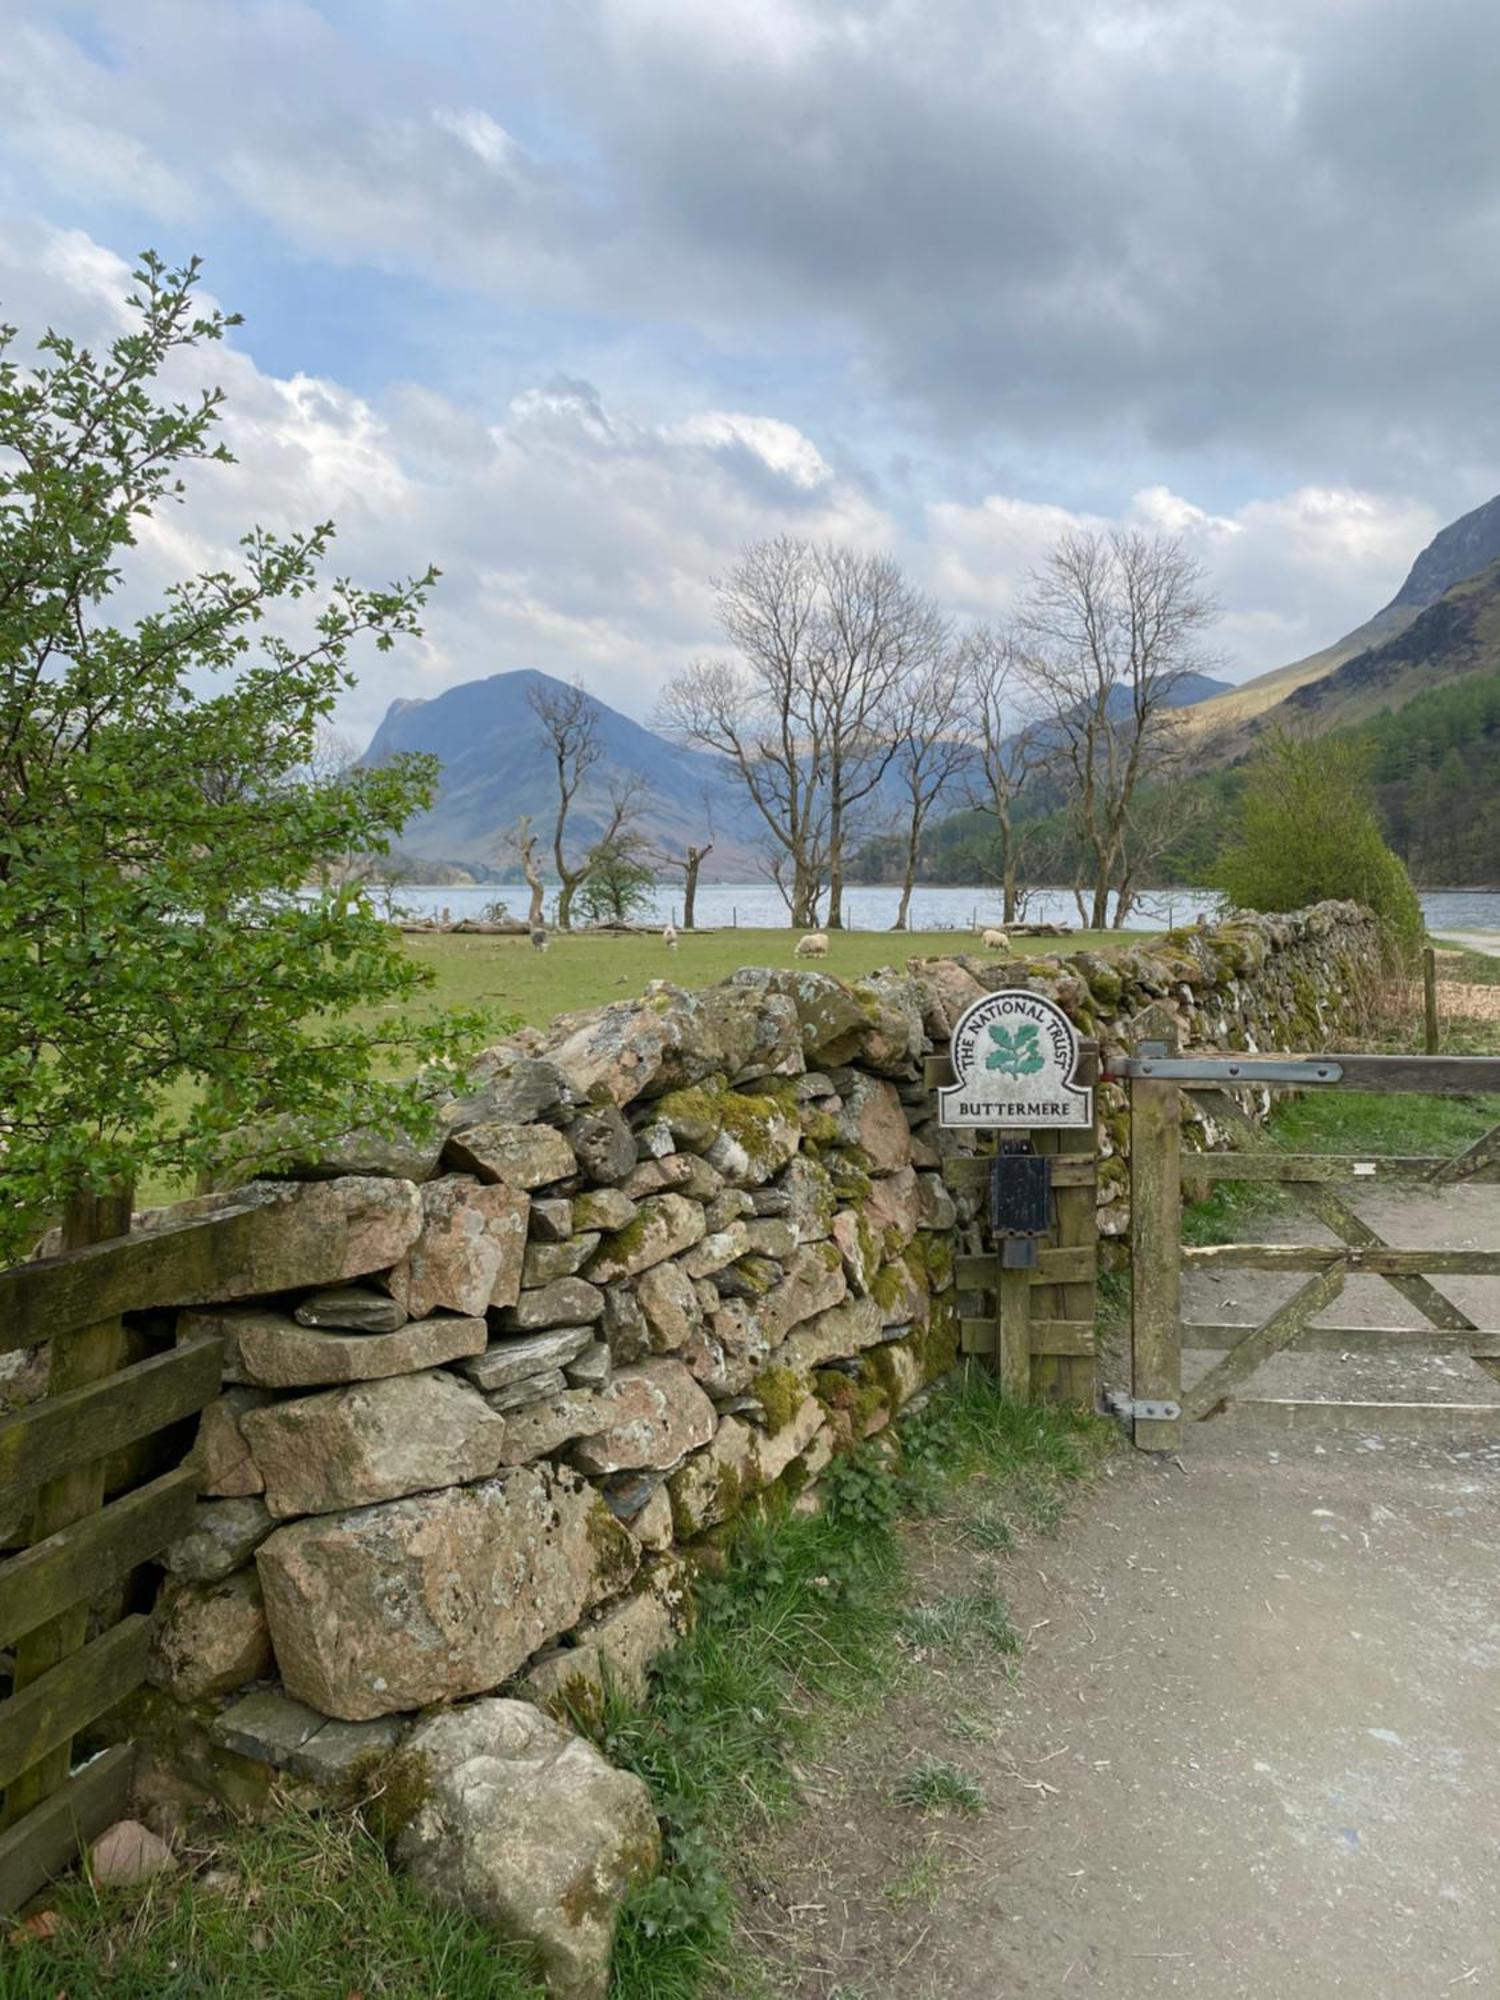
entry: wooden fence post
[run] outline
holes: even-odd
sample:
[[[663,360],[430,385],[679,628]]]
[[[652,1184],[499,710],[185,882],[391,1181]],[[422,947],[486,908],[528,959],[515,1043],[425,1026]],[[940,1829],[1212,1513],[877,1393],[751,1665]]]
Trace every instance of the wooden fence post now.
[[[83,1387],[113,1373],[122,1364],[125,1342],[122,1320],[116,1316],[54,1336],[51,1345],[48,1396]],[[100,1458],[75,1466],[37,1490],[30,1534],[34,1544],[100,1509],[104,1501],[106,1460]],[[81,1648],[87,1633],[88,1602],[74,1605],[21,1637],[16,1644],[13,1689],[17,1695]],[[62,1223],[62,1249],[72,1250],[129,1234],[134,1192],[129,1188],[104,1195],[81,1191],[68,1200]],[[0,1826],[11,1825],[63,1785],[69,1774],[72,1745],[69,1738],[17,1777],[6,1792]]]
[[[1437,995],[1435,949],[1429,945],[1423,951],[1424,1026],[1425,1032],[1425,1052],[1430,1055],[1438,1054],[1440,1042],[1440,1028]]]
[[[1132,1309],[1132,1398],[1181,1402],[1180,1229],[1181,1225],[1180,1096],[1176,1083],[1136,1077],[1130,1083],[1131,1138],[1130,1143]],[[1180,1419],[1134,1419],[1134,1443],[1147,1450],[1176,1450],[1180,1440]]]

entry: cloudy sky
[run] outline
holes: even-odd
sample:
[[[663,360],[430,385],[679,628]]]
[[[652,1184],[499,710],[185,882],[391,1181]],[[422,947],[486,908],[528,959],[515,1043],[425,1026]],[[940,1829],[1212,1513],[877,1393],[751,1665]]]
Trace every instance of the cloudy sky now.
[[[959,618],[1001,612],[1027,567],[1070,519],[1167,524],[1201,549],[1226,609],[1219,639],[1236,678],[1325,644],[1385,600],[1434,528],[1500,489],[1500,119],[1500,11],[1491,0],[422,0],[0,0],[0,315],[32,330],[49,321],[96,338],[116,325],[133,253],[202,254],[210,292],[247,321],[211,364],[230,394],[233,472],[206,471],[145,556],[161,573],[218,559],[248,522],[340,521],[340,565],[371,581],[435,560],[445,571],[423,646],[372,665],[344,720],[364,734],[390,700],[524,665],[574,675],[624,710],[646,716],[663,679],[713,642],[709,583],[746,540],[785,529],[894,551]]]

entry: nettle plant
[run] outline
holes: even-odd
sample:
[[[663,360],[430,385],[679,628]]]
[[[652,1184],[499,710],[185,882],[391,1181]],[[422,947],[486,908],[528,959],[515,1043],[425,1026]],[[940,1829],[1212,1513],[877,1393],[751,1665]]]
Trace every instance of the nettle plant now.
[[[111,623],[107,612],[142,526],[184,495],[183,467],[231,457],[213,435],[223,396],[209,389],[190,402],[164,399],[157,381],[174,351],[221,339],[236,319],[195,306],[196,262],[173,272],[149,254],[135,275],[131,328],[99,355],[49,330],[28,367],[15,359],[16,329],[0,327],[0,1264],[15,1258],[72,1194],[124,1187],[146,1174],[182,1178],[244,1158],[261,1166],[354,1125],[381,1131],[423,1122],[432,1083],[383,1082],[400,1057],[444,1064],[478,1024],[468,1017],[418,1023],[406,1008],[426,979],[362,896],[351,858],[383,854],[410,813],[429,802],[437,771],[429,758],[320,776],[316,741],[362,647],[384,651],[413,634],[434,570],[380,590],[324,575],[332,524],[284,536],[252,529],[234,567],[184,578],[133,623]],[[354,1009],[380,1010],[376,1027],[351,1017]]]

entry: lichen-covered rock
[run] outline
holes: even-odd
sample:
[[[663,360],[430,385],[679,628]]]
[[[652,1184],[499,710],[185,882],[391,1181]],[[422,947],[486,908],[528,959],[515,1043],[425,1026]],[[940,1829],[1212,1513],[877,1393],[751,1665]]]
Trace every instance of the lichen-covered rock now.
[[[799,1244],[808,1244],[828,1237],[837,1207],[837,1199],[829,1172],[821,1163],[802,1154],[790,1162],[778,1185],[777,1192],[786,1197],[786,1218],[796,1233]]]
[[[359,1507],[421,1491],[484,1478],[498,1469],[507,1428],[476,1390],[441,1368],[413,1375],[391,1377],[275,1403],[248,1414],[241,1422],[257,1467],[265,1479],[266,1506],[279,1520]]]
[[[858,1060],[866,1066],[884,1075],[914,1074],[920,1063],[926,1040],[924,1025],[924,995],[917,981],[886,967],[855,983],[853,990],[868,1011],[868,1026],[859,1043]]]
[[[501,1330],[520,1333],[542,1331],[553,1327],[585,1324],[602,1317],[605,1301],[601,1288],[584,1277],[572,1276],[558,1278],[535,1289],[522,1292],[516,1302],[498,1316]]]
[[[499,1122],[472,1125],[451,1138],[444,1156],[464,1172],[477,1175],[484,1182],[502,1182],[512,1189],[529,1190],[569,1178],[577,1168],[574,1150],[563,1134],[544,1124],[516,1126]]]
[[[148,1680],[184,1703],[227,1693],[273,1670],[271,1639],[259,1581],[254,1570],[241,1570],[223,1580],[205,1583],[168,1579],[163,1585],[152,1615]]]
[[[224,1380],[270,1388],[306,1387],[375,1379],[409,1373],[483,1352],[489,1336],[487,1322],[482,1317],[437,1314],[384,1335],[327,1332],[301,1326],[291,1316],[252,1306],[211,1312],[188,1312],[179,1316],[178,1335],[180,1342],[210,1332],[224,1343]]]
[[[597,1651],[607,1681],[628,1701],[639,1704],[647,1698],[649,1671],[654,1662],[673,1647],[687,1627],[690,1601],[676,1562],[658,1564],[640,1578],[627,1596],[595,1613],[581,1630],[581,1639]]]
[[[680,1348],[702,1322],[703,1314],[694,1286],[681,1261],[669,1260],[650,1267],[636,1280],[634,1295],[649,1330],[649,1343],[654,1352],[667,1353]]]
[[[126,1819],[115,1822],[90,1847],[88,1857],[89,1878],[94,1887],[133,1888],[173,1870],[176,1865],[170,1846],[137,1820]]]
[[[612,1516],[601,1496],[573,1473],[538,1464],[481,1482],[290,1524],[277,1530],[256,1553],[279,1667],[289,1693],[332,1716],[356,1721],[483,1692],[507,1679],[544,1643],[575,1625],[586,1611],[627,1584],[638,1560],[637,1544]]]
[[[575,1276],[592,1255],[602,1239],[601,1231],[591,1230],[559,1242],[536,1241],[527,1244],[522,1273],[522,1287],[526,1290],[537,1290],[559,1279]]]
[[[712,1404],[684,1365],[670,1358],[653,1358],[618,1369],[601,1400],[607,1423],[573,1447],[570,1459],[582,1470],[595,1476],[640,1468],[665,1469],[712,1438],[717,1419]]]
[[[867,1292],[874,1273],[871,1264],[876,1255],[873,1236],[868,1224],[861,1226],[862,1218],[854,1209],[845,1209],[836,1214],[832,1227],[832,1240],[838,1250],[850,1288],[859,1295]]]
[[[563,1395],[569,1386],[567,1378],[562,1369],[554,1368],[507,1384],[498,1389],[484,1392],[487,1405],[498,1414],[508,1415],[527,1410],[543,1402]]]
[[[903,1244],[910,1241],[919,1227],[921,1218],[921,1198],[916,1174],[909,1165],[904,1165],[874,1180],[862,1211],[868,1227],[883,1237],[888,1233]]]
[[[744,1221],[737,1217],[725,1225],[713,1229],[682,1255],[681,1267],[692,1280],[710,1276],[749,1252],[751,1245]]]
[[[897,1092],[891,1082],[855,1071],[851,1073],[843,1094],[843,1109],[838,1120],[840,1135],[845,1144],[858,1148],[873,1175],[887,1174],[907,1165],[910,1159],[910,1129]]]
[[[784,1280],[767,1294],[757,1315],[770,1343],[774,1345],[795,1326],[844,1298],[847,1284],[839,1252],[831,1242],[805,1245],[793,1256]]]
[[[241,1429],[241,1418],[270,1400],[264,1388],[234,1385],[205,1407],[200,1416],[195,1443],[187,1461],[198,1474],[198,1492],[205,1497],[240,1497],[262,1493],[264,1484]]]
[[[801,1144],[801,1126],[793,1112],[777,1099],[727,1091],[719,1101],[723,1127],[702,1156],[732,1187],[755,1188],[774,1178],[796,1154]]]
[[[956,1207],[939,1174],[923,1173],[918,1176],[918,1226],[925,1230],[944,1232],[952,1230],[956,1222]]]
[[[707,1448],[693,1455],[671,1474],[668,1483],[675,1533],[679,1541],[689,1541],[736,1515],[746,1496],[759,1488],[757,1455],[759,1435],[749,1423],[732,1416],[724,1418]]]
[[[506,1466],[518,1466],[552,1454],[571,1441],[592,1434],[609,1417],[608,1399],[599,1389],[566,1389],[507,1414],[501,1463]]]
[[[633,1171],[637,1159],[634,1136],[627,1121],[614,1105],[604,1105],[591,1110],[571,1123],[566,1130],[580,1170],[596,1183],[613,1188]],[[620,1222],[591,1224],[580,1222],[578,1226],[622,1227]]]
[[[884,1328],[882,1309],[874,1297],[849,1299],[828,1309],[796,1328],[771,1355],[775,1365],[801,1375],[828,1361],[855,1354],[881,1340]]]
[[[868,1011],[851,989],[829,975],[808,970],[781,971],[748,966],[731,975],[730,985],[759,994],[766,1005],[767,996],[780,995],[790,999],[795,1009],[806,1067],[849,1062],[855,1058],[871,1023]]]
[[[444,1117],[452,1130],[491,1124],[524,1126],[552,1120],[567,1113],[573,1098],[567,1080],[554,1063],[502,1046],[477,1057],[472,1065],[470,1092],[444,1107]]]
[[[394,1299],[415,1319],[424,1319],[438,1308],[470,1316],[513,1304],[519,1292],[530,1201],[508,1184],[482,1184],[467,1174],[450,1174],[421,1187],[423,1226],[412,1248],[385,1280]]]
[[[653,1348],[653,1336],[640,1300],[639,1289],[642,1280],[617,1282],[605,1287],[605,1310],[600,1325],[614,1363],[619,1364],[638,1359]]]
[[[610,1379],[613,1363],[607,1343],[601,1340],[593,1342],[565,1366],[564,1372],[569,1386],[581,1388],[603,1388]]]
[[[211,1582],[227,1576],[247,1563],[259,1544],[276,1524],[261,1496],[253,1495],[244,1497],[200,1500],[195,1506],[189,1530],[163,1550],[159,1559],[171,1574],[188,1581]]]
[[[574,1206],[572,1198],[561,1196],[534,1196],[531,1201],[529,1233],[532,1240],[548,1243],[562,1243],[573,1235],[575,1229]]]
[[[627,1892],[649,1880],[660,1859],[660,1838],[648,1791],[640,1779],[611,1767],[593,1746],[526,1703],[495,1699],[441,1714],[418,1725],[401,1753],[424,1789],[423,1801],[396,1841],[396,1859],[423,1892],[442,1905],[462,1908],[534,1952],[553,2000],[605,2000],[618,1909]]]
[[[629,1226],[635,1219],[637,1210],[635,1201],[617,1186],[601,1186],[584,1192],[577,1197],[574,1204],[573,1228],[581,1232],[616,1232]]]
[[[634,1276],[688,1248],[705,1234],[706,1226],[701,1206],[680,1195],[670,1193],[642,1200],[636,1217],[624,1230],[608,1236],[586,1270],[590,1281],[601,1286]]]

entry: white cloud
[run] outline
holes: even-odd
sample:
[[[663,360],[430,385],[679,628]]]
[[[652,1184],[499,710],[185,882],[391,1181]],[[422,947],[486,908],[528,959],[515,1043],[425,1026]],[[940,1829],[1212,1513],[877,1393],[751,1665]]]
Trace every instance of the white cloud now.
[[[1004,617],[1032,569],[1066,527],[1133,527],[1180,536],[1201,561],[1224,611],[1216,636],[1229,675],[1236,679],[1275,668],[1320,648],[1364,621],[1394,594],[1415,555],[1441,523],[1426,504],[1344,488],[1300,488],[1282,496],[1249,502],[1232,514],[1215,514],[1163,486],[1138,490],[1115,520],[992,494],[978,504],[938,503],[927,509],[932,585],[952,606],[978,617]]]

